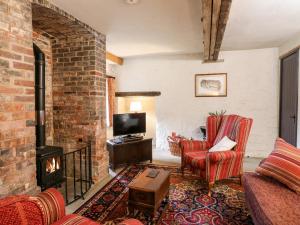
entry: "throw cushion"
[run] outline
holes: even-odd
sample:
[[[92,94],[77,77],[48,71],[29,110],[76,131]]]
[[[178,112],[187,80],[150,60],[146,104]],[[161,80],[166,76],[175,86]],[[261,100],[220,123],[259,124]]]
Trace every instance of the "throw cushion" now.
[[[256,168],[256,172],[262,175],[268,176],[273,178],[284,184],[290,188],[300,194],[300,150],[286,142],[281,138],[277,138],[275,143],[275,147],[271,154]]]
[[[221,142],[219,142],[211,148],[210,147],[209,152],[213,152],[226,151],[233,149],[236,145],[237,143],[231,140],[226,136],[224,137],[219,141]]]

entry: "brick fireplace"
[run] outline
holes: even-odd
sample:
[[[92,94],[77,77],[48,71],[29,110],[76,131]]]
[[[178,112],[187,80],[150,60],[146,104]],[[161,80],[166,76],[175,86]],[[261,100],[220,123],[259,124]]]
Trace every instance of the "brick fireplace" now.
[[[105,36],[58,8],[43,0],[0,0],[0,60],[0,197],[11,194],[24,193],[32,193],[37,191],[36,169],[35,104],[34,83],[34,60],[32,47],[34,43],[46,54],[46,141],[49,146],[57,142],[72,142],[91,141],[92,147],[93,180],[97,182],[108,172],[108,159],[106,151],[105,100],[106,87],[105,68]]]

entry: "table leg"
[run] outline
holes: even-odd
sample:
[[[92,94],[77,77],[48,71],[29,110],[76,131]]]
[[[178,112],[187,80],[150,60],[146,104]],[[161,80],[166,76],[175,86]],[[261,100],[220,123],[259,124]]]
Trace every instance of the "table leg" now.
[[[134,215],[134,207],[133,207],[130,205],[128,205],[128,208],[130,217],[133,217]]]

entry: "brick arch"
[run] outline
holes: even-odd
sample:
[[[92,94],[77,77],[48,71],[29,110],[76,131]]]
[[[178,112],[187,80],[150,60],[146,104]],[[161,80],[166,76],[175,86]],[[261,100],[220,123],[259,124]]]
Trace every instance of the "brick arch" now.
[[[75,32],[80,35],[86,35],[88,34],[102,38],[103,41],[105,41],[105,36],[88,25],[82,22],[70,14],[62,10],[56,6],[47,1],[43,0],[32,0],[32,19],[34,28],[39,28],[44,31],[48,34],[53,37],[59,38],[66,37],[73,34]]]
[[[68,140],[77,142],[79,138],[86,140],[91,139],[93,143],[93,176],[96,181],[107,174],[108,162],[105,146],[106,139],[105,116],[105,36],[68,14],[44,0],[11,0],[9,1],[1,1],[1,6],[4,10],[0,11],[0,33],[1,37],[0,62],[0,198],[12,194],[33,193],[39,190],[36,185],[35,130],[34,63],[32,46],[33,42],[33,29],[38,30],[44,35],[49,34],[48,39],[51,39],[53,60],[53,93],[54,135],[56,139]],[[47,15],[65,19],[64,27],[70,29],[68,35],[64,37],[55,31],[50,31],[56,27],[50,26],[50,22],[39,24],[37,19]],[[39,15],[37,8],[50,14]],[[76,29],[82,31],[76,34]],[[43,34],[42,29],[47,30]],[[43,26],[48,24],[48,28]]]

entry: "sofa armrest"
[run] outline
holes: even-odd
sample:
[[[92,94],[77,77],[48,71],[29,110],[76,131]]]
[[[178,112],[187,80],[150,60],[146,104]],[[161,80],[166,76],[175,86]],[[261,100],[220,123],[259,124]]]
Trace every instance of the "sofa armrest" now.
[[[14,195],[16,196],[5,197],[7,198],[0,199],[0,225],[16,225],[31,224],[34,220],[34,224],[44,224],[43,217],[40,209],[36,202],[32,201],[30,196],[26,195]]]
[[[205,141],[191,140],[182,140],[180,143],[181,148],[182,150],[182,154],[186,152],[197,151],[207,151],[210,147],[210,146],[209,142]]]
[[[62,195],[59,191],[54,188],[50,188],[36,196],[37,197],[31,197],[38,205],[41,211],[43,216],[43,220],[45,225],[49,225],[59,220],[65,216],[65,206],[64,199]]]
[[[94,221],[90,219],[79,215],[74,214],[70,214],[66,216],[65,216],[61,219],[50,225],[102,225],[98,222]]]

